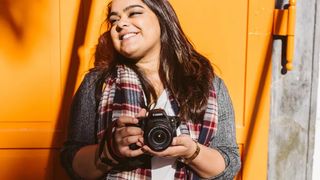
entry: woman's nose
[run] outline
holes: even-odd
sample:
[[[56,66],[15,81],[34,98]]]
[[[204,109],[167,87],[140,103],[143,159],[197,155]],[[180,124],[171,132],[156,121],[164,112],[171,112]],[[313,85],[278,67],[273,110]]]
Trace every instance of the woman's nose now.
[[[122,18],[118,21],[117,26],[117,30],[118,32],[125,28],[129,26],[129,21],[128,23],[127,19]]]

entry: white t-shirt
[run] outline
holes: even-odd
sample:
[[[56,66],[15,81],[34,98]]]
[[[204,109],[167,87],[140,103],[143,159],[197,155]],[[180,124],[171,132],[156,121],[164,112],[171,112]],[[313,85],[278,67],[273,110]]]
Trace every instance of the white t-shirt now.
[[[152,157],[151,162],[151,167],[152,180],[172,180],[174,179],[176,163],[176,158],[168,158],[156,157]],[[170,116],[174,116],[175,114],[172,108],[168,95],[166,90],[164,90],[158,99],[155,108],[159,108],[164,109],[167,115]],[[177,135],[180,135],[180,131],[178,127],[177,131]]]

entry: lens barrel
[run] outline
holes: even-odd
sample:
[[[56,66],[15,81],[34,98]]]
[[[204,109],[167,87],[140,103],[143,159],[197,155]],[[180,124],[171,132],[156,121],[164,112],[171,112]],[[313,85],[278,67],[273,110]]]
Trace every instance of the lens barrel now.
[[[160,125],[152,128],[148,131],[147,132],[145,139],[146,140],[148,145],[152,150],[157,151],[161,151],[167,148],[171,145],[173,137],[172,130],[170,127]]]

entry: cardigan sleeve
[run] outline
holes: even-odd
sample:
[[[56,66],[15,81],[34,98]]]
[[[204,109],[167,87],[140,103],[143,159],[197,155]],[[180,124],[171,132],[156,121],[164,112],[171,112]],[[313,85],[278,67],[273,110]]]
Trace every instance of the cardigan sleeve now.
[[[96,125],[96,110],[95,89],[96,87],[95,82],[97,78],[97,72],[89,72],[84,78],[76,93],[73,98],[73,101],[71,107],[67,139],[64,144],[61,150],[61,157],[60,155],[62,165],[72,179],[81,179],[77,175],[73,170],[72,165],[73,159],[77,151],[81,148],[87,145],[96,144],[95,123]]]
[[[240,169],[241,165],[238,146],[236,142],[235,123],[235,119],[234,112],[231,100],[226,87],[224,83],[220,78],[216,76],[214,80],[214,86],[217,94],[218,108],[218,127],[216,135],[212,139],[210,147],[215,149],[220,152],[223,157],[225,161],[226,167],[224,171],[218,175],[214,177],[208,179],[221,180],[229,180],[233,179]]]

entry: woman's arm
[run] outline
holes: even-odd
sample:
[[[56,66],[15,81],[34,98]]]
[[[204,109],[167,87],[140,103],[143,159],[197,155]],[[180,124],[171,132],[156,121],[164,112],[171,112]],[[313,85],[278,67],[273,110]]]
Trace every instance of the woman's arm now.
[[[69,125],[68,130],[68,135],[67,140],[64,145],[61,152],[61,161],[68,174],[74,179],[78,179],[85,176],[90,175],[94,175],[98,177],[104,173],[102,171],[95,167],[95,154],[97,146],[95,126],[96,120],[96,110],[95,89],[96,87],[95,82],[97,78],[98,74],[97,72],[89,72],[85,77],[75,95],[72,102]]]
[[[216,135],[212,139],[210,147],[200,145],[200,152],[198,156],[189,164],[201,177],[211,179],[219,179],[223,180],[228,179],[233,179],[239,170],[241,165],[238,149],[236,141],[235,126],[235,119],[234,112],[231,100],[226,87],[223,81],[219,77],[215,77],[214,84],[215,89],[217,94],[218,106],[218,127]]]
[[[62,163],[70,176],[74,179],[78,179],[82,178],[89,179],[95,179],[102,176],[112,168],[112,167],[102,163],[98,157],[98,150],[99,146],[96,139],[96,125],[97,121],[96,116],[97,105],[95,97],[96,81],[98,75],[97,72],[90,72],[85,77],[74,97],[71,110],[68,134],[68,138],[62,149],[61,157]],[[115,145],[119,150],[120,155],[124,157],[134,157],[143,154],[143,151],[139,150],[134,150],[128,149],[128,145],[132,143],[137,143],[141,133],[141,129],[136,127],[126,127],[126,125],[118,125],[115,135]],[[123,124],[134,124],[132,122],[135,118],[122,116],[118,119],[118,123]],[[115,165],[117,163],[108,152],[108,148],[105,147],[102,156],[106,155],[109,160],[110,158]],[[145,111],[141,111],[141,115],[145,114]]]
[[[89,145],[85,146],[78,150],[73,159],[72,167],[75,173],[79,176],[86,179],[97,179],[97,178],[102,176],[105,172],[111,169],[111,167],[105,166],[103,167],[105,168],[98,168],[96,160],[96,155],[98,147],[99,146],[95,144],[93,145]]]
[[[204,178],[208,178],[221,174],[225,169],[226,165],[223,157],[220,153],[220,152],[213,148],[202,145],[193,141],[190,136],[186,135],[181,135],[183,136],[180,136],[174,140],[173,145],[181,148],[182,147],[186,148],[185,152],[183,153],[184,155],[179,154],[179,157],[187,158],[188,159],[193,156],[193,155],[197,150],[198,147],[199,149],[199,153],[194,159],[189,162],[187,162],[187,165],[191,167],[200,177]]]
[[[232,102],[227,89],[224,83],[220,78],[216,76],[214,81],[214,85],[216,89],[217,93],[218,107],[219,108],[218,113],[218,128],[217,133],[212,140],[210,147],[217,150],[223,156],[226,166],[224,171],[218,175],[208,179],[222,180],[229,179],[233,179],[236,174],[237,174],[241,167],[241,163],[238,146],[236,142],[235,118]]]

